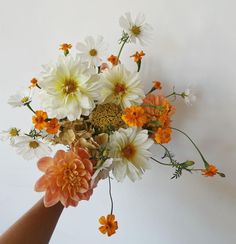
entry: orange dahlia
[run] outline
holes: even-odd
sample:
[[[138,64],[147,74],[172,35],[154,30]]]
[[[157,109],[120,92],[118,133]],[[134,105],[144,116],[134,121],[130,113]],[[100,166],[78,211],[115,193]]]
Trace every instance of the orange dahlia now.
[[[99,227],[99,231],[104,234],[108,234],[106,235],[110,236],[116,233],[117,228],[118,230],[118,224],[116,220],[115,222],[115,215],[111,214],[107,215],[107,217],[103,216],[102,215],[99,219],[99,223],[103,226]]]
[[[209,177],[211,177],[217,174],[218,173],[218,169],[213,165],[209,165],[206,169],[202,170],[202,175],[203,175],[207,177],[211,176]]]
[[[78,150],[70,151],[66,152],[62,150],[57,151],[54,158],[50,157],[45,157],[41,158],[38,162],[38,168],[45,174],[35,183],[35,189],[37,192],[41,192],[45,191],[44,201],[44,205],[47,207],[53,206],[60,201],[65,207],[72,206],[76,206],[80,200],[88,200],[92,194],[92,190],[90,187],[91,176],[93,172],[93,165],[89,158],[89,155],[87,151],[81,148],[76,149]]]
[[[135,106],[131,106],[125,109],[122,116],[122,120],[128,125],[131,126],[135,126],[142,127],[147,121],[147,117],[145,113],[145,110],[140,106],[133,105]]]
[[[44,129],[47,124],[46,120],[48,117],[47,113],[41,110],[38,110],[35,112],[35,116],[32,117],[32,121],[36,129],[40,130]]]

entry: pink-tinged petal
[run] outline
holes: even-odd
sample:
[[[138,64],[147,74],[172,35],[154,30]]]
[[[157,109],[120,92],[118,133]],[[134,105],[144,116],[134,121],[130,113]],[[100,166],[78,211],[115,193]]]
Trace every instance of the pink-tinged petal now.
[[[48,185],[47,177],[44,175],[40,177],[36,183],[34,188],[36,192],[42,192],[46,190]]]
[[[62,150],[58,150],[55,155],[54,157],[54,161],[57,162],[62,160],[63,159],[64,159],[66,152]]]
[[[86,168],[86,170],[88,170],[91,174],[93,171],[93,166],[92,162],[88,159],[84,159],[83,162]]]
[[[44,203],[45,207],[50,207],[58,203],[59,199],[59,195],[58,192],[55,192],[54,194],[50,192],[52,191],[48,190],[47,190],[45,195],[44,198]]]
[[[37,163],[37,165],[40,171],[45,172],[46,172],[49,167],[52,166],[54,161],[53,158],[49,157],[44,157],[40,159],[39,159]]]

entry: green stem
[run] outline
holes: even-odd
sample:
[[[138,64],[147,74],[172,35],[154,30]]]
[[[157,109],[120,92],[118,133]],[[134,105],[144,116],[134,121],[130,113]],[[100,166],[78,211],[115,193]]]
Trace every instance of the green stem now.
[[[152,157],[151,158],[152,160],[162,165],[169,166],[173,166],[173,164],[164,163],[159,161],[156,159]]]
[[[170,94],[165,97],[167,98],[174,95],[175,96],[179,96],[183,97],[183,95],[179,93],[174,92]]]
[[[208,163],[201,152],[197,146],[189,136],[184,132],[176,128],[170,127],[170,128],[179,132],[186,136],[193,145],[198,152],[202,159],[206,168],[208,168],[209,164]]]
[[[113,213],[113,201],[111,189],[111,179],[109,174],[108,178],[109,182],[109,193],[111,204],[111,216]]]
[[[124,39],[119,51],[119,52],[117,56],[117,65],[119,62],[120,56],[122,51],[124,47],[124,46],[128,40],[129,39],[129,35],[128,37]]]
[[[30,105],[30,103],[26,103],[25,105],[35,114],[35,112]]]

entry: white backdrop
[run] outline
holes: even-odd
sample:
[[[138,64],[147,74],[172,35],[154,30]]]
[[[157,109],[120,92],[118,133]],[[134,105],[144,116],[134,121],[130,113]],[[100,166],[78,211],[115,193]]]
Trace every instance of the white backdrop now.
[[[225,0],[121,0],[117,1],[105,0],[96,1],[64,0],[37,1],[27,0],[16,1],[10,0],[6,1],[0,0],[0,115],[0,129],[7,129],[11,126],[26,127],[30,126],[30,112],[20,109],[11,109],[7,102],[8,97],[21,86],[25,86],[30,79],[39,73],[41,64],[47,63],[58,55],[58,45],[63,42],[70,42],[74,44],[89,34],[96,35],[101,33],[110,44],[111,53],[116,53],[118,49],[117,41],[121,32],[118,22],[120,15],[127,11],[131,11],[133,15],[141,11],[147,15],[147,20],[153,26],[155,33],[151,45],[143,50],[147,53],[144,59],[142,76],[148,88],[151,80],[160,79],[168,90],[174,85],[178,91],[191,84],[199,100],[190,108],[185,106],[181,101],[177,103],[177,113],[174,119],[175,126],[189,132],[210,161],[215,164],[228,176],[224,179],[217,177],[207,179],[198,174],[190,175],[185,173],[181,179],[170,180],[172,169],[153,164],[153,169],[147,172],[141,181],[134,184],[128,180],[121,184],[113,182],[113,192],[115,203],[115,211],[120,227],[116,235],[108,239],[97,231],[98,225],[97,218],[101,215],[108,213],[110,206],[107,190],[107,182],[101,182],[89,202],[82,202],[77,209],[69,208],[64,211],[51,242],[53,244],[97,243],[154,244],[158,243],[165,244],[236,244],[236,183],[235,128],[236,84],[236,28],[235,1]],[[37,201],[42,195],[33,191],[33,185],[40,175],[36,167],[35,161],[25,161],[6,143],[0,143],[1,154],[0,187],[0,232],[2,232]],[[200,162],[198,155],[181,135],[174,133],[171,148],[180,159],[193,159]],[[130,46],[121,56],[134,67],[128,55],[141,47]]]

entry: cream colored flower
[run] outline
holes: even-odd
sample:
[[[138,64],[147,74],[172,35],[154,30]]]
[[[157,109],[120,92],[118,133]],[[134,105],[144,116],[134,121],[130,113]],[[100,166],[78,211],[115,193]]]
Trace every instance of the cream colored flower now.
[[[191,91],[188,87],[182,94],[182,96],[184,99],[186,104],[188,105],[192,105],[192,102],[193,104],[196,100],[196,97]]]
[[[21,155],[24,157],[22,158],[29,160],[34,158],[35,157],[39,158],[43,156],[47,156],[50,154],[51,150],[49,146],[38,140],[28,136],[21,136],[17,137],[17,140],[13,146],[16,148],[16,152]]]
[[[126,129],[122,128],[115,132],[110,137],[110,142],[109,147],[110,151],[109,156],[113,158],[113,174],[115,178],[119,181],[123,181],[123,179],[127,176],[133,181],[140,179],[145,170],[149,168],[148,160],[152,154],[147,150],[152,146],[153,142],[148,136],[147,130],[142,130],[135,127],[130,127]]]
[[[8,104],[12,106],[13,107],[21,107],[30,102],[31,102],[32,96],[32,90],[30,89],[24,89],[19,91],[15,94],[10,96],[8,100]]]
[[[104,43],[103,38],[102,36],[98,36],[96,40],[93,37],[89,36],[85,38],[85,44],[78,42],[80,43],[77,43],[76,47],[80,53],[79,54],[82,60],[87,62],[92,66],[98,66],[101,64],[102,58],[103,57],[105,56],[106,50],[107,49],[106,46],[108,46]]]
[[[131,73],[122,65],[116,65],[111,69],[103,73],[100,81],[102,85],[101,96],[100,103],[114,103],[121,106],[121,108],[129,107],[129,106],[137,104],[141,104],[144,97],[144,92],[142,88],[141,80],[138,72]]]
[[[11,144],[14,144],[15,140],[15,138],[19,136],[19,134],[20,130],[14,127],[12,127],[5,131],[1,131],[0,134],[0,139],[1,141],[5,141],[9,139]]]
[[[141,14],[137,14],[139,15],[133,20],[130,13],[125,13],[125,17],[123,16],[120,17],[120,25],[124,30],[124,31],[128,33],[129,37],[131,42],[136,43],[136,39],[138,39],[141,45],[143,45],[147,44],[150,38],[150,33],[151,35],[152,28],[149,24],[145,23],[145,15]]]
[[[78,119],[82,115],[89,115],[92,110],[94,109],[95,105],[94,101],[98,99],[99,83],[97,82],[99,78],[94,72],[94,70],[89,68],[86,63],[82,63],[78,58],[74,58],[69,55],[65,57],[60,57],[55,65],[45,66],[44,72],[42,74],[42,78],[40,81],[40,85],[42,89],[39,98],[41,99],[43,108],[48,112],[49,117],[56,117],[57,119],[61,119],[67,117],[71,121]]]

